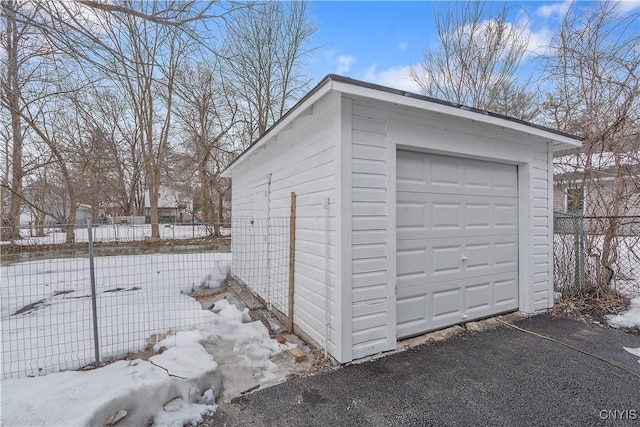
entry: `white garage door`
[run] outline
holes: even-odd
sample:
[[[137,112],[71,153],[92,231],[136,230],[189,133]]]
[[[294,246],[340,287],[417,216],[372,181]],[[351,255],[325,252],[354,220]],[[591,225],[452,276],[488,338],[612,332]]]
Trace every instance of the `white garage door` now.
[[[397,336],[401,338],[518,308],[518,217],[517,166],[407,151],[397,151]]]

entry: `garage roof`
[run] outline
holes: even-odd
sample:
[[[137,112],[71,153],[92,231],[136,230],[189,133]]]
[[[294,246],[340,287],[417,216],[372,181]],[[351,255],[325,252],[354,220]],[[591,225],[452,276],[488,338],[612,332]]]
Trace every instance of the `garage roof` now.
[[[354,79],[334,74],[328,74],[309,92],[272,126],[246,149],[223,171],[222,176],[230,177],[234,168],[241,160],[246,155],[254,150],[282,128],[286,127],[295,117],[297,113],[303,111],[327,93],[333,90],[341,93],[380,100],[463,118],[494,125],[540,137],[553,143],[554,151],[578,147],[582,145],[583,138],[515,118],[422,95]]]

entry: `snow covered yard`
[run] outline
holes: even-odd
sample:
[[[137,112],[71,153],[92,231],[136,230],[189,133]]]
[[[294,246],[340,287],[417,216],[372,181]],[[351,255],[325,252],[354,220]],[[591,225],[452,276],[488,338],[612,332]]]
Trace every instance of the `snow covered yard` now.
[[[0,286],[2,326],[2,377],[37,375],[69,369],[77,369],[94,361],[93,324],[89,262],[87,258],[67,258],[21,262],[2,266]],[[99,257],[95,258],[97,312],[100,356],[102,360],[142,350],[152,335],[181,330],[208,327],[211,321],[211,314],[202,310],[200,304],[188,295],[194,288],[217,288],[229,273],[231,254],[208,252],[184,254],[157,254]]]
[[[136,241],[143,241],[147,238],[151,237],[151,224],[135,225],[128,225],[114,224],[112,225],[98,225],[93,227],[93,239],[95,242]],[[213,230],[213,226],[196,225],[160,224],[159,228],[161,239],[173,239],[177,240],[198,238],[210,236]],[[34,237],[35,230],[23,229],[20,231],[22,238],[13,243],[20,245],[25,245],[60,244],[65,243],[66,236],[61,228],[46,227],[45,230],[46,236],[42,237]],[[88,231],[86,226],[79,225],[74,229],[76,242],[88,242]],[[231,232],[230,228],[221,228],[221,234],[224,236],[230,236]]]
[[[6,379],[2,383],[2,426],[79,425],[89,426],[108,425],[117,422],[119,426],[153,425],[158,426],[180,426],[201,422],[202,415],[216,410],[215,400],[225,388],[237,389],[236,380],[251,380],[256,386],[269,385],[283,380],[289,372],[271,360],[291,346],[269,338],[268,330],[261,322],[249,322],[247,310],[242,312],[223,299],[216,303],[216,314],[203,310],[207,318],[207,327],[197,331],[177,332],[154,345],[157,354],[146,360],[119,361],[101,368],[89,371],[70,371],[29,378]],[[226,351],[236,368],[232,373],[221,372],[219,364],[204,347],[226,347]]]

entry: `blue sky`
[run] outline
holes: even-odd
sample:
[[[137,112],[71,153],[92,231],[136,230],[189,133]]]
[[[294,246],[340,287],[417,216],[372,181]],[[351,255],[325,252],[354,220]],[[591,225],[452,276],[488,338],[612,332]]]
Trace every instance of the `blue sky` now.
[[[308,65],[315,85],[325,74],[334,73],[410,91],[418,91],[417,87],[407,75],[411,65],[417,65],[422,58],[424,49],[437,44],[434,15],[437,10],[447,5],[442,2],[414,1],[313,1],[310,5],[310,18],[319,26],[313,42],[320,46]],[[551,40],[571,2],[565,1],[530,1],[526,2],[508,2],[508,6],[513,6],[513,23],[522,27],[529,33],[529,47],[532,53],[526,57],[525,68],[533,69],[535,53],[542,53]],[[623,0],[618,7],[626,12],[640,10],[640,0]],[[596,3],[580,2],[579,7],[596,6]],[[502,3],[495,4],[498,8]]]

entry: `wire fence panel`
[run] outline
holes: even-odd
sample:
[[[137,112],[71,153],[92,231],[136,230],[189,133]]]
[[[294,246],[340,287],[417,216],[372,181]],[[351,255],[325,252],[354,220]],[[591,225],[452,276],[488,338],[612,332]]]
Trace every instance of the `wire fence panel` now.
[[[253,292],[266,302],[270,310],[275,309],[286,317],[288,313],[289,291],[289,271],[290,219],[286,217],[278,217],[274,218],[234,218],[231,225],[232,231],[233,274],[246,285]]]
[[[556,212],[554,216],[554,276],[555,290],[567,296],[591,290],[607,292],[611,291],[632,298],[640,295],[640,217],[634,216],[615,217],[597,216],[583,216],[579,214]]]
[[[94,258],[99,352],[102,361],[143,350],[154,336],[180,330],[205,327],[212,318],[191,295],[197,290],[216,288],[227,278],[231,266],[230,241],[229,237],[211,237],[213,227],[199,226],[199,237],[194,237],[197,228],[190,226],[191,236],[181,232],[175,239],[140,240],[136,237],[126,241],[118,241],[99,231],[103,226],[92,228],[95,233]],[[89,256],[88,229],[76,226],[74,231],[75,243],[63,243],[56,230],[33,241],[30,236],[0,245],[2,260],[0,283],[2,329],[2,378],[32,375],[79,368],[94,362],[95,356]],[[231,227],[215,227],[228,236]],[[170,228],[160,224],[160,231]]]
[[[583,219],[581,215],[568,213],[556,212],[554,216],[554,281],[555,291],[561,293],[566,296],[580,293],[583,289],[585,285],[584,266],[584,244]]]

